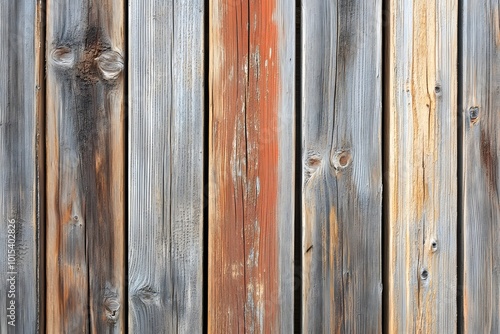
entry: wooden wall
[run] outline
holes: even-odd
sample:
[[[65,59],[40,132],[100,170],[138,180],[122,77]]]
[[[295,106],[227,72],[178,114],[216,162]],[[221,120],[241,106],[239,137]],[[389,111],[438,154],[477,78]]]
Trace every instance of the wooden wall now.
[[[334,333],[472,333],[500,331],[499,246],[500,189],[500,4],[493,0],[303,0],[96,0],[0,1],[0,333],[71,333],[75,332],[144,333]]]

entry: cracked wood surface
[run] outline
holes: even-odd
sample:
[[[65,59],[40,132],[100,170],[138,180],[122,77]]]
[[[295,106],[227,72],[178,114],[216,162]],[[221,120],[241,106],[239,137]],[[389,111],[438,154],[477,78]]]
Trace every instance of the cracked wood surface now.
[[[295,128],[294,98],[295,66],[295,6],[284,0],[256,1],[210,0],[210,52],[209,87],[210,91],[209,158],[209,214],[208,331],[216,333],[233,332],[278,332],[291,333],[293,329],[293,276]]]
[[[125,290],[125,190],[124,185],[125,138],[124,123],[124,77],[123,73],[125,52],[124,19],[125,2],[119,0],[73,0],[69,1],[48,1],[47,6],[47,33],[46,37],[47,73],[46,135],[47,151],[47,239],[46,258],[47,296],[46,301],[47,333],[95,332],[120,333],[125,331]]]
[[[376,333],[381,331],[382,315],[381,221],[382,207],[382,149],[381,144],[382,104],[382,30],[381,1],[333,1],[309,0],[302,3],[302,150],[302,243],[303,283],[302,287],[303,307],[302,322],[304,333]]]
[[[421,332],[452,333],[457,331],[457,153],[457,0],[432,1],[424,0],[390,0],[389,5],[387,47],[386,99],[387,103],[387,130],[385,146],[388,172],[385,185],[387,218],[387,266],[383,269],[388,271],[387,290],[387,328],[390,333],[408,333]]]
[[[131,333],[202,333],[203,253],[203,163],[204,131],[203,127],[204,73],[204,23],[205,8],[203,0],[130,0],[129,5],[129,142],[129,284],[129,329]]]

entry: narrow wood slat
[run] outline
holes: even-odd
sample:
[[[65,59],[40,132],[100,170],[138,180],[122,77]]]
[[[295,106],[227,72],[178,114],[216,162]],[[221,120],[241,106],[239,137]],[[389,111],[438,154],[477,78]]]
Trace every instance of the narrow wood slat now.
[[[203,233],[203,167],[204,35],[204,0],[130,0],[129,5],[129,150],[129,319],[129,330],[133,333],[202,333]]]
[[[424,0],[390,0],[387,43],[387,128],[386,146],[388,173],[386,191],[387,199],[387,241],[388,253],[386,270],[388,271],[387,320],[387,328],[390,333],[454,333],[457,329],[457,166],[457,0],[432,1]]]
[[[124,307],[125,235],[124,140],[124,77],[123,73],[125,52],[124,21],[125,2],[118,0],[70,0],[66,1],[48,1],[47,16],[47,197],[47,296],[46,300],[47,328],[48,333],[79,332],[95,332],[120,333],[125,331]]]
[[[382,156],[381,143],[382,109],[381,60],[382,40],[381,1],[335,1],[310,0],[302,2],[302,141],[302,220],[303,302],[302,325],[305,333],[373,333],[381,331],[382,309],[381,235],[382,220]]]
[[[294,106],[295,56],[295,6],[286,0],[210,0],[210,56],[209,85],[210,92],[209,159],[209,212],[208,331],[215,333],[249,332],[253,333],[272,332],[293,333],[293,273],[295,128]]]
[[[464,329],[465,333],[500,333],[500,273],[498,269],[500,264],[500,129],[500,5],[498,1],[492,0],[482,1],[464,0],[461,8],[462,22],[461,64],[462,82],[461,118],[462,130],[461,134],[463,151],[461,159],[463,168],[460,177],[462,184],[463,222],[463,303]]]
[[[37,331],[39,306],[38,291],[38,268],[39,264],[37,235],[38,231],[37,178],[37,122],[40,115],[38,87],[38,70],[40,65],[36,56],[41,36],[36,29],[35,19],[38,9],[34,1],[14,1],[0,0],[0,164],[0,329],[0,333],[33,333]]]

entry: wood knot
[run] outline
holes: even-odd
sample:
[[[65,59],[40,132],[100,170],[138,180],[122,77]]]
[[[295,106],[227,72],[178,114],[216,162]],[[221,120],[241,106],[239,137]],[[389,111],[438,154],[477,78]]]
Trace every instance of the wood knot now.
[[[120,304],[118,298],[115,296],[111,297],[105,297],[104,300],[105,314],[108,321],[108,322],[112,323],[116,323],[118,319],[119,315]]]
[[[320,167],[322,163],[322,158],[320,154],[319,153],[310,151],[309,153],[308,151],[304,164],[305,178],[304,180],[306,185],[313,175]]]
[[[479,115],[479,107],[475,106],[469,108],[469,113],[470,119],[472,124],[475,124],[477,122]]]
[[[147,286],[142,288],[137,291],[134,295],[137,298],[144,304],[151,304],[159,302],[159,295],[158,291],[153,290],[151,287]]]
[[[99,57],[95,58],[98,67],[102,76],[106,80],[116,80],[124,68],[124,60],[121,54],[115,51],[108,50],[101,53]]]
[[[342,170],[346,168],[351,164],[352,160],[352,156],[350,152],[350,150],[338,150],[332,155],[331,159],[331,163],[334,168],[338,171]]]
[[[62,47],[58,47],[51,52],[50,58],[52,63],[56,66],[60,68],[69,68],[73,67],[75,61],[75,57],[73,52],[69,47],[65,46],[60,46]]]

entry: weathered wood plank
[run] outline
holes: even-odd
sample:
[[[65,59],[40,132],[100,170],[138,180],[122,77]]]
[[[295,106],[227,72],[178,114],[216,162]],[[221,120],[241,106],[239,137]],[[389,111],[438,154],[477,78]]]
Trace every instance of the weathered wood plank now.
[[[381,141],[382,111],[381,60],[382,40],[381,1],[332,1],[313,0],[302,2],[302,130],[303,134],[302,153],[302,209],[303,307],[302,322],[304,333],[373,333],[381,331],[382,299],[381,245],[382,203],[382,158]]]
[[[124,67],[124,15],[125,3],[120,0],[72,0],[68,1],[47,1],[47,123],[46,127],[47,153],[47,296],[46,300],[47,328],[48,333],[79,332],[108,332],[119,333],[125,331],[124,306],[125,239],[124,138],[124,81],[122,71]]]
[[[129,328],[132,333],[202,333],[203,231],[203,178],[204,64],[204,0],[131,0],[129,4],[129,120],[129,278]]]
[[[454,333],[457,329],[456,285],[457,281],[457,76],[457,0],[432,1],[424,0],[390,0],[389,5],[387,64],[387,132],[386,143],[388,174],[386,192],[388,197],[387,204],[388,254],[386,271],[388,270],[387,328],[390,333]]]
[[[463,222],[463,299],[464,333],[500,333],[500,274],[499,270],[500,260],[500,124],[500,5],[497,0],[478,1],[464,0],[461,12],[463,25],[461,34],[462,42],[461,54],[462,92],[461,110],[462,118],[462,174],[460,178],[462,184]]]
[[[39,67],[36,47],[41,37],[35,29],[35,21],[37,5],[34,1],[14,1],[0,0],[0,7],[0,178],[0,333],[36,333],[38,326],[38,271],[37,216],[37,121],[40,113],[37,90],[37,71]]]
[[[295,128],[294,102],[295,60],[295,6],[284,0],[210,0],[210,57],[209,86],[210,91],[209,162],[209,237],[208,332],[219,333],[248,332],[252,333],[273,332],[291,333],[293,329],[293,273]]]

